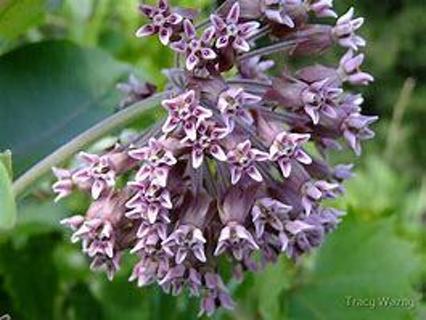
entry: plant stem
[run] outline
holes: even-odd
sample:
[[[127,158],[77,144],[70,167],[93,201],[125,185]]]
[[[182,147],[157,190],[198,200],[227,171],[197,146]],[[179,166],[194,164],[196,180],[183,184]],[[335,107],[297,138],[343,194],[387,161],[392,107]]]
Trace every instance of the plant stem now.
[[[91,143],[97,140],[109,132],[113,130],[121,127],[140,116],[145,112],[157,106],[160,101],[167,96],[170,92],[166,91],[155,95],[131,106],[105,119],[73,139],[39,162],[17,179],[13,184],[13,190],[16,197],[22,195],[35,182],[51,170],[51,168],[58,165]]]
[[[386,145],[385,155],[388,160],[393,158],[396,145],[400,142],[401,134],[401,125],[403,118],[405,112],[409,104],[412,97],[413,92],[415,88],[416,84],[415,80],[412,78],[407,78],[403,86],[398,99],[393,109],[394,110],[392,119],[388,133],[388,137]]]
[[[290,40],[288,41],[284,41],[264,47],[256,49],[250,52],[243,54],[238,57],[239,62],[240,61],[254,57],[259,56],[268,55],[285,50],[292,48],[292,47],[298,43],[299,42],[294,40]]]

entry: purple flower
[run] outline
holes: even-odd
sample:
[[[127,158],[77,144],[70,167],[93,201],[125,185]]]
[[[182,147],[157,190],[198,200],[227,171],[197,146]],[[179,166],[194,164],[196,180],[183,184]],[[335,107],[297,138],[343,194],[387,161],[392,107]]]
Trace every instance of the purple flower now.
[[[333,0],[315,0],[308,4],[310,9],[316,14],[317,17],[329,17],[336,18],[338,17],[337,13],[333,10]]]
[[[218,240],[217,246],[213,255],[218,256],[227,251],[231,252],[236,259],[240,261],[254,250],[258,250],[259,248],[252,235],[245,227],[237,223],[233,222],[229,222],[221,231]]]
[[[264,198],[257,200],[252,210],[252,221],[255,227],[257,239],[263,236],[266,227],[269,227],[278,232],[282,232],[284,229],[283,221],[287,218],[288,213],[291,211],[292,207],[284,204],[275,199],[269,198]]]
[[[268,19],[277,23],[288,26],[290,28],[294,28],[295,24],[290,14],[289,9],[296,6],[300,6],[302,4],[301,0],[263,0],[264,4],[264,13]]]
[[[165,254],[163,255],[157,255],[143,256],[139,262],[135,266],[131,275],[128,281],[133,281],[137,280],[137,286],[139,287],[146,286],[150,284],[163,278],[167,273],[170,268],[168,260]]]
[[[354,113],[347,116],[342,123],[341,128],[343,132],[344,137],[349,145],[355,152],[359,156],[361,153],[361,141],[364,140],[372,139],[375,135],[373,131],[367,127],[376,121],[377,121],[378,117],[376,116],[365,116],[358,113]]]
[[[153,224],[143,221],[138,229],[136,236],[137,236],[138,240],[130,252],[133,253],[145,254],[149,255],[156,254],[159,252],[163,252],[161,244],[167,237],[167,225],[162,222],[157,222]]]
[[[85,165],[73,174],[73,179],[77,184],[87,186],[90,188],[92,197],[95,200],[99,198],[103,191],[112,189],[115,185],[116,176],[116,172],[111,161],[111,159],[108,155],[100,156],[83,152],[80,152],[80,159]]]
[[[127,184],[137,192],[126,204],[126,208],[132,209],[125,214],[129,219],[142,219],[152,224],[157,221],[157,217],[164,215],[164,211],[170,210],[173,206],[171,200],[169,191],[154,183],[134,181]]]
[[[193,24],[188,20],[184,20],[183,26],[186,38],[171,44],[171,48],[176,51],[182,53],[186,55],[186,68],[190,71],[192,71],[203,62],[207,61],[211,61],[216,59],[217,55],[213,49],[211,49],[211,43],[214,37],[215,33],[215,27],[210,27],[205,30],[202,35],[201,38],[197,38],[196,30]]]
[[[188,287],[192,296],[199,296],[199,292],[202,286],[202,279],[200,273],[193,268],[188,269],[183,265],[177,265],[171,268],[164,277],[159,283],[159,284],[163,289],[166,293],[172,293],[172,295],[176,296],[180,294],[185,286]]]
[[[328,79],[324,79],[324,80],[313,83],[307,88],[302,92],[302,98],[304,105],[304,110],[309,116],[312,120],[314,124],[318,124],[320,119],[321,114],[325,115],[331,118],[337,118],[337,113],[335,109],[337,102],[337,100],[343,92],[342,88],[338,88],[331,85],[330,84]]]
[[[285,178],[287,178],[290,176],[292,167],[292,161],[294,160],[306,165],[313,163],[311,157],[305,152],[303,150],[301,146],[309,141],[311,135],[305,134],[290,133],[283,131],[277,135],[275,139],[270,147],[269,155],[269,159],[272,161],[277,162],[280,167],[282,173]]]
[[[239,23],[240,13],[240,6],[237,1],[231,8],[226,18],[224,19],[217,15],[212,14],[210,18],[211,22],[215,28],[217,37],[216,48],[221,49],[226,48],[230,46],[239,52],[247,52],[251,49],[248,41],[250,37],[256,32],[260,25],[259,23],[254,21],[242,23]]]
[[[198,169],[202,165],[205,154],[209,154],[219,161],[226,161],[227,159],[226,154],[221,145],[220,142],[222,140],[229,134],[229,129],[227,128],[220,127],[216,122],[206,121],[198,126],[196,139],[192,141],[188,136],[182,141],[185,146],[189,146],[192,151],[191,155],[192,159],[192,165],[194,169]]]
[[[354,85],[367,85],[375,80],[370,74],[360,71],[360,67],[364,60],[364,54],[360,54],[356,56],[354,56],[353,50],[349,50],[341,59],[340,64],[338,71],[343,81],[347,81]]]
[[[168,45],[172,36],[174,32],[174,28],[182,22],[183,18],[180,14],[172,13],[168,4],[168,1],[164,0],[159,0],[157,7],[146,5],[141,5],[140,8],[141,12],[151,20],[151,23],[143,26],[136,31],[136,36],[140,38],[141,37],[150,36],[155,34],[159,34],[159,38],[163,45]]]
[[[354,9],[350,8],[347,13],[340,17],[337,21],[336,25],[332,31],[333,35],[337,40],[339,44],[343,47],[349,48],[357,52],[358,47],[363,47],[366,45],[366,41],[361,37],[355,34],[355,31],[359,29],[364,23],[364,18],[360,17],[360,18],[353,19],[354,13]]]
[[[324,199],[335,198],[336,195],[333,192],[340,186],[337,184],[329,183],[325,181],[317,181],[313,182],[309,181],[303,185],[301,190],[302,194],[302,205],[304,209],[307,216],[309,216],[319,201]]]
[[[233,185],[237,184],[243,175],[243,174],[247,174],[252,179],[259,182],[263,181],[262,175],[256,167],[256,162],[260,162],[267,161],[269,157],[268,154],[252,147],[250,139],[239,144],[233,149],[228,152],[227,156],[229,164],[231,175],[231,181]]]
[[[253,119],[250,113],[247,109],[247,107],[255,105],[261,101],[261,97],[245,92],[243,88],[231,88],[219,94],[218,102],[217,106],[224,118],[227,125],[230,129],[232,131],[235,126],[234,120],[236,119],[240,120],[249,125],[253,123]]]
[[[190,90],[172,99],[163,100],[162,105],[169,111],[169,115],[163,127],[163,132],[168,134],[180,126],[182,126],[186,134],[191,140],[195,140],[198,126],[204,121],[213,115],[212,111],[200,106],[196,98],[194,90]]]
[[[143,147],[138,149],[134,149],[129,152],[129,156],[135,159],[143,162],[136,176],[136,181],[144,181],[149,180],[159,184],[161,187],[165,187],[167,183],[167,178],[171,167],[175,165],[177,161],[172,152],[166,148],[164,140],[152,138],[148,141],[148,146]]]
[[[100,255],[95,256],[92,261],[90,265],[90,269],[94,271],[102,270],[105,271],[109,280],[112,281],[116,273],[119,271],[120,267],[121,254],[115,254],[113,258],[109,258],[108,256]]]
[[[188,257],[188,254],[192,253],[193,256],[201,262],[206,263],[206,258],[204,248],[205,243],[207,242],[203,235],[203,232],[199,229],[193,226],[189,225],[180,225],[162,244],[164,249],[170,256],[175,257],[176,264],[182,264],[184,260]]]
[[[52,188],[54,193],[58,194],[57,195],[55,199],[55,203],[62,199],[68,196],[72,193],[72,191],[74,184],[72,180],[72,174],[70,170],[69,170],[58,168],[53,167],[52,170],[58,181],[53,184]]]
[[[176,67],[166,70],[166,91],[152,98],[167,97],[161,104],[168,111],[167,119],[130,139],[121,139],[122,144],[107,149],[100,155],[82,153],[83,164],[69,170],[53,169],[58,179],[53,188],[58,200],[69,195],[76,189],[92,194],[92,202],[86,214],[73,216],[63,221],[73,231],[72,242],[81,241],[83,250],[92,260],[92,268],[106,271],[110,280],[119,269],[121,257],[129,252],[139,259],[129,279],[141,286],[156,283],[164,292],[176,295],[189,290],[190,295],[201,297],[201,314],[211,315],[220,306],[231,310],[235,305],[218,271],[227,262],[235,280],[241,280],[246,272],[255,272],[285,255],[294,260],[322,244],[325,236],[337,227],[343,214],[336,209],[324,207],[324,202],[339,197],[345,192],[343,182],[352,177],[352,165],[334,163],[329,155],[332,150],[343,150],[342,140],[359,155],[362,141],[374,137],[369,127],[377,118],[362,115],[363,95],[346,90],[347,85],[367,85],[375,79],[360,69],[365,55],[353,53],[366,43],[356,33],[363,23],[363,18],[354,18],[352,8],[333,25],[316,18],[337,17],[331,0],[229,0],[211,15],[208,21],[197,23],[195,10],[173,9],[163,0],[156,7],[141,5],[141,11],[152,20],[150,24],[139,29],[138,36],[159,34],[161,42],[176,51]],[[152,94],[153,88],[131,77],[128,84],[120,85],[120,89],[127,94],[126,105]],[[338,44],[349,49],[337,65],[318,65],[320,54]],[[297,61],[300,54],[311,58]],[[267,73],[273,66],[276,77]],[[283,58],[287,63],[277,63],[277,57]]]
[[[203,299],[201,300],[201,304],[199,316],[206,314],[208,316],[212,316],[215,311],[217,307],[223,307],[226,309],[231,310],[234,308],[235,304],[229,294],[221,278],[218,274],[212,273],[205,273],[204,279],[205,285],[207,289],[207,293]]]

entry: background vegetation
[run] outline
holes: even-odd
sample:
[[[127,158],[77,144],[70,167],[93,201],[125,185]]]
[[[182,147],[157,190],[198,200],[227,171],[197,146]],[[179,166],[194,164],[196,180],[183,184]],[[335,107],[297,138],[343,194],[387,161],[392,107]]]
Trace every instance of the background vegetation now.
[[[294,319],[301,320],[426,319],[425,291],[426,287],[426,138],[426,37],[425,0],[395,0],[377,1],[335,0],[341,14],[352,4],[367,20],[363,33],[369,41],[367,68],[376,76],[377,82],[366,92],[366,113],[380,115],[381,120],[375,128],[379,137],[369,143],[357,165],[357,177],[347,185],[348,195],[337,205],[348,210],[348,214],[338,231],[331,235],[322,248],[296,265],[285,260],[257,275],[249,275],[242,284],[233,283],[231,287],[238,304],[235,313],[218,313],[214,319],[275,320]],[[132,35],[142,20],[135,9],[139,0],[0,0],[0,150],[12,149],[15,176],[75,135],[113,112],[120,98],[114,86],[132,72],[161,86],[165,81],[159,70],[172,64],[171,55],[154,40],[138,40]],[[76,319],[150,320],[157,319],[187,320],[196,318],[198,304],[183,297],[167,297],[154,288],[138,289],[127,281],[131,266],[125,266],[115,281],[110,283],[101,275],[91,273],[77,245],[70,245],[69,235],[59,227],[59,220],[67,215],[84,210],[84,200],[75,197],[59,205],[52,204],[48,178],[18,203],[18,220],[15,230],[0,232],[0,316],[7,312],[15,319],[27,320]],[[412,299],[414,308],[348,307],[345,299],[349,296],[364,298],[390,297]],[[208,0],[179,0],[174,4],[202,6],[206,14],[216,4]],[[152,115],[134,123],[139,127],[148,124]]]

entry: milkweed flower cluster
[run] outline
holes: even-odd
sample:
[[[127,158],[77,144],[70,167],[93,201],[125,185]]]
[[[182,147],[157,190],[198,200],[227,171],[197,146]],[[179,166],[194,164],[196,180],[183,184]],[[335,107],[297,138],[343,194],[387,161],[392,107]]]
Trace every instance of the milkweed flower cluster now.
[[[158,36],[162,44],[171,48],[177,55],[177,65],[166,72],[170,81],[162,106],[167,112],[167,117],[130,144],[117,145],[100,155],[81,152],[79,165],[72,169],[53,169],[58,181],[52,186],[58,201],[78,189],[89,194],[93,201],[86,214],[70,217],[62,222],[73,230],[72,241],[82,243],[83,250],[92,260],[92,268],[105,270],[111,280],[119,268],[122,255],[128,251],[139,258],[130,277],[139,287],[155,283],[174,296],[186,290],[201,300],[201,314],[211,315],[217,307],[233,308],[234,304],[220,272],[219,261],[226,259],[235,271],[235,277],[241,278],[245,271],[255,271],[285,255],[294,259],[320,245],[327,234],[336,228],[343,213],[323,204],[323,200],[339,197],[343,192],[342,182],[352,176],[350,164],[331,164],[327,156],[330,151],[348,145],[358,156],[361,152],[361,142],[374,136],[369,127],[377,118],[361,114],[362,96],[352,90],[357,86],[370,84],[374,77],[360,69],[365,56],[357,51],[367,43],[356,33],[363,23],[363,18],[355,18],[353,8],[339,18],[333,7],[332,0],[252,0],[228,1],[204,23],[195,26],[196,11],[171,7],[166,0],[160,0],[156,6],[141,5],[140,10],[149,21],[136,32],[137,37]],[[147,87],[130,78],[130,84],[119,86],[134,99],[147,97],[154,86]],[[346,52],[335,66],[320,64],[321,55],[335,44]],[[291,64],[301,55],[313,57],[314,64],[295,69]],[[284,70],[277,70],[274,61],[266,59],[273,53],[280,53],[279,59],[286,57]],[[257,41],[261,37],[269,45],[259,48]],[[321,23],[323,17],[326,22],[336,19],[334,24]]]

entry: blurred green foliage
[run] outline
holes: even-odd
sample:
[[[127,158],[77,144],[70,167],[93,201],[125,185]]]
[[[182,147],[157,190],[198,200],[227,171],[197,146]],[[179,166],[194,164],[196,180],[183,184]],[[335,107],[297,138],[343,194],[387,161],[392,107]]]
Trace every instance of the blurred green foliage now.
[[[358,164],[356,178],[347,184],[348,195],[337,204],[350,212],[342,225],[317,252],[295,264],[284,259],[256,275],[249,274],[242,284],[231,283],[231,289],[238,303],[235,313],[219,312],[214,319],[256,320],[369,319],[426,319],[426,302],[424,296],[426,285],[426,173],[424,169],[426,161],[426,110],[424,104],[426,97],[426,25],[424,0],[395,0],[373,1],[340,0],[335,3],[341,14],[352,4],[367,20],[363,33],[369,40],[366,68],[376,76],[376,84],[366,91],[365,112],[380,115],[381,121],[376,127],[379,137],[368,144]],[[131,71],[161,87],[165,82],[160,70],[173,64],[173,55],[154,39],[137,40],[133,34],[142,21],[136,9],[139,0],[0,0],[0,149],[18,150],[15,156],[15,173],[21,172],[32,163],[74,135],[113,111],[120,97],[114,89],[115,82],[126,78]],[[60,319],[181,320],[196,319],[198,304],[184,297],[168,297],[155,288],[138,289],[127,281],[133,260],[130,256],[125,258],[125,263],[117,278],[111,283],[103,276],[90,272],[87,261],[77,246],[69,243],[69,235],[59,227],[59,220],[69,214],[83,211],[86,203],[78,194],[60,205],[52,204],[48,181],[44,181],[24,200],[18,203],[18,220],[15,230],[0,232],[0,316],[6,312],[16,320]],[[348,297],[373,299],[389,297],[411,299],[413,307],[355,307],[347,304]],[[173,3],[185,6],[198,5],[207,15],[216,4],[208,0],[180,0]],[[8,175],[9,159],[1,156],[0,175]],[[134,122],[141,128],[153,119],[151,115]],[[8,203],[0,199],[0,208]],[[354,155],[342,155],[347,160]]]

